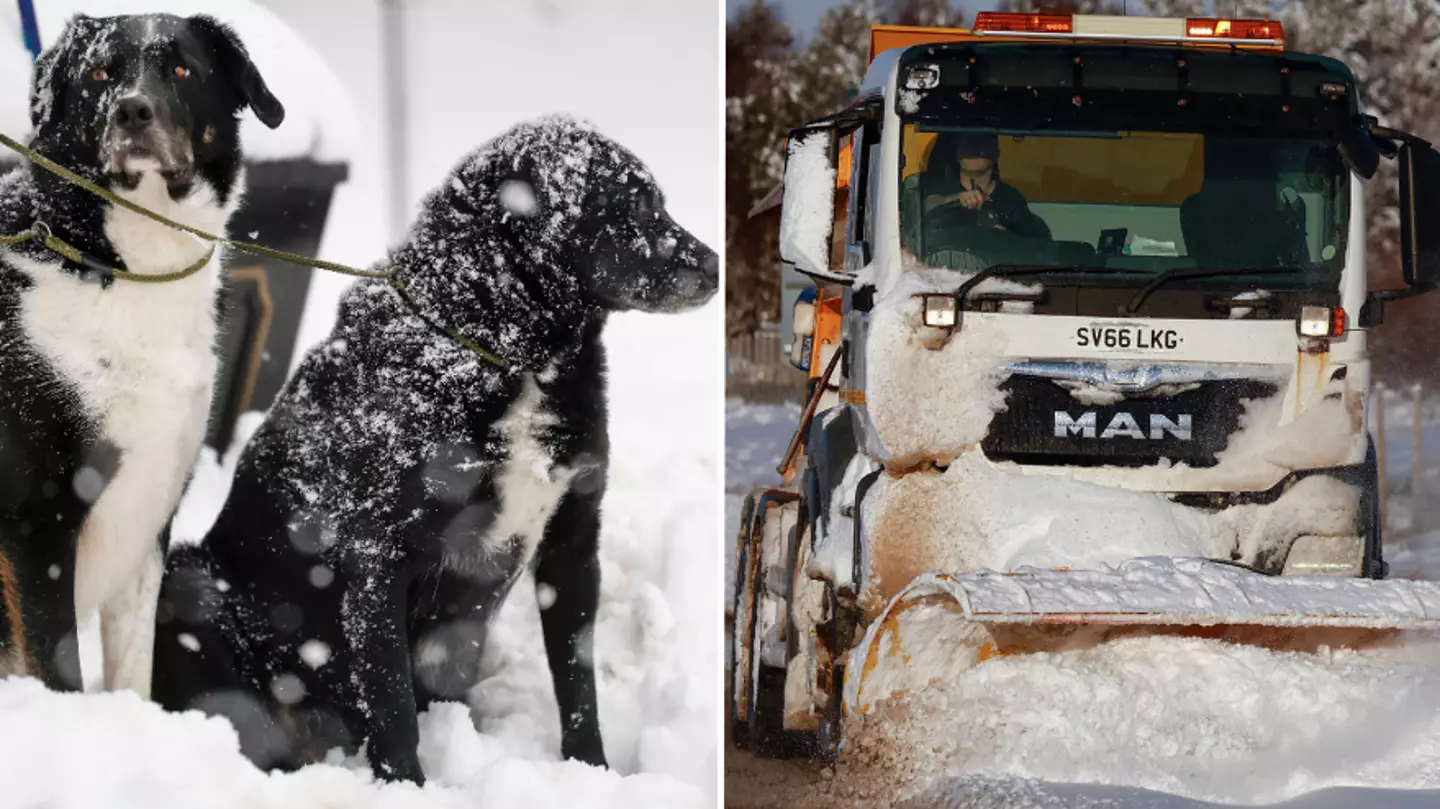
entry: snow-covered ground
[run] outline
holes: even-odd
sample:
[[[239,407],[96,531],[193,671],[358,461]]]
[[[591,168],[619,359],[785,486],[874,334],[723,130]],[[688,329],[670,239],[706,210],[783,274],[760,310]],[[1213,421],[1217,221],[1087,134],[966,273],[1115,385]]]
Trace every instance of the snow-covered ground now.
[[[730,593],[733,587],[733,570],[735,562],[735,544],[744,497],[754,486],[778,483],[776,467],[799,419],[801,407],[798,402],[781,405],[749,403],[730,398],[725,405],[725,490],[724,503],[726,548],[724,593]]]
[[[602,530],[602,598],[596,638],[601,726],[612,772],[559,759],[559,720],[546,664],[533,588],[528,578],[518,584],[490,635],[486,678],[471,695],[468,706],[443,704],[422,717],[421,759],[430,781],[423,790],[407,785],[377,786],[361,757],[286,775],[260,773],[239,755],[237,736],[225,721],[168,713],[128,695],[56,695],[23,678],[0,681],[0,778],[8,785],[1,806],[75,808],[86,807],[412,807],[533,806],[712,807],[718,799],[719,588],[715,573],[721,566],[720,516],[718,304],[693,315],[616,318],[606,335],[612,354],[612,459]],[[192,541],[204,533],[224,499],[235,457],[222,464],[208,449],[177,520],[178,538]],[[92,631],[82,651],[89,681],[98,663]],[[255,427],[260,414],[250,414],[241,422],[242,438]]]
[[[596,638],[601,726],[612,772],[559,760],[559,720],[546,664],[533,588],[528,578],[518,584],[490,635],[486,677],[465,705],[443,704],[422,717],[421,759],[430,781],[422,791],[411,785],[376,785],[362,757],[315,766],[290,775],[265,775],[241,758],[235,733],[225,721],[168,713],[128,695],[57,695],[26,679],[0,680],[0,779],[8,785],[0,806],[89,807],[412,807],[531,806],[712,807],[718,799],[719,646],[720,480],[719,306],[714,303],[694,315],[618,317],[605,336],[612,353],[612,460],[602,530],[602,598]],[[202,536],[225,498],[236,453],[222,461],[207,450],[176,522],[181,541]],[[90,682],[98,662],[91,631],[81,652]],[[246,438],[261,414],[248,414],[240,425]]]
[[[854,758],[837,773],[816,773],[782,806],[863,806],[903,795],[917,807],[1048,807],[1190,809],[1213,806],[1281,806],[1293,809],[1335,809],[1352,806],[1409,807],[1440,805],[1440,640],[1416,635],[1397,648],[1318,656],[1188,638],[1132,638],[1088,650],[991,660],[941,687],[931,687],[884,711],[885,722],[865,722],[855,737]],[[1440,483],[1427,467],[1440,467],[1440,429],[1426,412],[1419,500],[1410,491],[1413,442],[1411,404],[1393,399],[1387,408],[1387,449],[1392,525],[1386,551],[1398,574],[1440,580],[1440,515],[1430,512],[1440,500]],[[777,480],[773,470],[800,413],[798,405],[762,405],[731,399],[726,406],[727,531],[731,551],[740,502],[750,485]],[[1418,501],[1427,531],[1415,536],[1408,508]]]
[[[612,459],[602,530],[602,598],[596,638],[601,726],[612,772],[559,760],[559,726],[530,583],[518,585],[492,632],[485,679],[467,705],[443,704],[422,717],[421,759],[431,780],[426,787],[375,784],[361,758],[316,766],[288,775],[261,773],[240,756],[234,731],[222,720],[167,713],[128,695],[56,695],[25,679],[0,680],[0,807],[77,807],[264,807],[663,807],[714,806],[718,799],[720,658],[721,480],[721,301],[681,316],[624,315],[613,318],[604,336],[610,353]],[[411,206],[468,150],[520,120],[555,111],[586,116],[650,165],[677,221],[713,247],[720,244],[719,9],[712,3],[663,0],[552,0],[528,5],[429,0],[408,5],[410,185],[405,191]],[[337,192],[320,257],[361,265],[380,260],[387,242],[378,2],[268,0],[263,5],[292,25],[335,70],[353,102],[311,110],[353,135],[352,180]],[[200,465],[176,527],[182,538],[202,535],[224,497],[230,469],[210,455]],[[316,275],[297,350],[324,339],[349,278]],[[265,16],[222,0],[206,0],[209,10],[234,21]],[[93,624],[82,649],[88,680],[94,683]],[[284,103],[307,107],[306,94],[294,93]],[[109,9],[117,0],[73,5]]]

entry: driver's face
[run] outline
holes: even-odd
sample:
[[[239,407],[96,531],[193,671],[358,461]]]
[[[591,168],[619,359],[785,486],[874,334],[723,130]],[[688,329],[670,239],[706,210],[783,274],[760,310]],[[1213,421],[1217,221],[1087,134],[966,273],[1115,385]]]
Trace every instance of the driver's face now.
[[[993,162],[987,158],[975,157],[965,157],[960,159],[960,172],[963,184],[969,188],[982,188],[989,185],[993,168]]]

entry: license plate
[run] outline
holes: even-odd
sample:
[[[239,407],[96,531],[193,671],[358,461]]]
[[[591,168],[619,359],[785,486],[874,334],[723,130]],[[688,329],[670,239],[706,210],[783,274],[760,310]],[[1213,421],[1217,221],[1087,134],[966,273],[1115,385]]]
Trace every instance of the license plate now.
[[[1171,351],[1180,348],[1184,340],[1177,329],[1126,324],[1122,325],[1094,324],[1078,327],[1074,335],[1076,347],[1105,350]]]

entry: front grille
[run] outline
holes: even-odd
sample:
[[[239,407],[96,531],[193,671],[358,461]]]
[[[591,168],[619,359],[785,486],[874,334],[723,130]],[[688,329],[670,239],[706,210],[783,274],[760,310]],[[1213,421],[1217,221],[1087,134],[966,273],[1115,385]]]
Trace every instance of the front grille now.
[[[1172,395],[1131,394],[1111,404],[1083,404],[1055,379],[1014,373],[1000,387],[1006,394],[1006,408],[994,416],[982,447],[989,458],[1035,465],[1116,466],[1141,466],[1153,464],[1163,458],[1197,467],[1213,466],[1239,424],[1245,400],[1268,397],[1278,392],[1274,384],[1255,380],[1217,380],[1201,382]]]

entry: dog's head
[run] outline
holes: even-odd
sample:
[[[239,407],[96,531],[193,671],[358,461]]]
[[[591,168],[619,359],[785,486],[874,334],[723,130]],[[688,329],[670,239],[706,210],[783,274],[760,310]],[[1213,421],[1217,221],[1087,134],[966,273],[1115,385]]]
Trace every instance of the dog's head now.
[[[511,261],[528,264],[527,277],[550,291],[551,297],[564,297],[586,308],[611,311],[679,312],[707,303],[718,289],[718,258],[715,252],[674,221],[665,208],[664,195],[649,170],[634,154],[582,121],[558,114],[518,125],[486,145],[458,168],[434,200],[433,213],[455,211],[472,223],[483,223],[489,250],[503,243]],[[544,301],[546,309],[565,308],[570,301]]]
[[[664,195],[646,166],[627,149],[593,132],[586,194],[576,234],[576,265],[584,274],[589,295],[605,309],[656,312],[677,312],[693,309],[709,301],[718,289],[718,257],[714,252],[672,219],[665,207]]]
[[[144,172],[157,172],[164,178],[174,199],[186,196],[199,178],[213,186],[221,200],[227,198],[239,167],[240,113],[248,106],[267,127],[276,128],[284,118],[284,108],[271,93],[233,30],[209,16],[181,17],[157,14],[96,18],[78,14],[70,19],[54,45],[41,54],[35,65],[30,106],[35,149],[123,189],[135,188]]]

